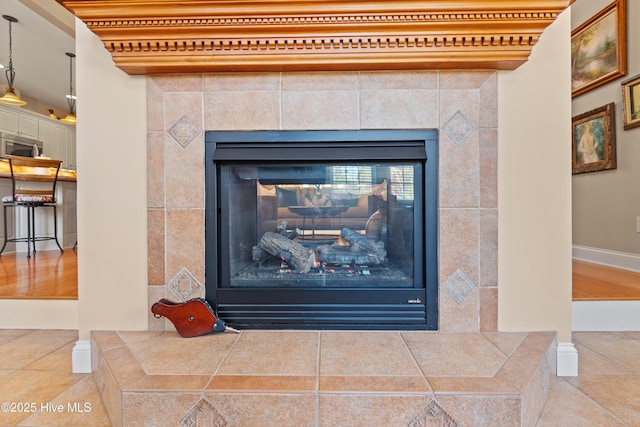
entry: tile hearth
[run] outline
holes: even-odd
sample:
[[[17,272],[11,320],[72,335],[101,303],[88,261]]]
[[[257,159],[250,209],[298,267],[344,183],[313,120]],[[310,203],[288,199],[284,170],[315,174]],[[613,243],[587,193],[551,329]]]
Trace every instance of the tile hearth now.
[[[228,333],[185,339],[172,331],[112,332],[93,332],[92,339],[94,377],[113,425],[302,426],[504,426],[535,425],[546,401],[551,377],[555,375],[556,335],[550,332],[520,333],[460,333],[329,331],[243,331],[239,334]]]

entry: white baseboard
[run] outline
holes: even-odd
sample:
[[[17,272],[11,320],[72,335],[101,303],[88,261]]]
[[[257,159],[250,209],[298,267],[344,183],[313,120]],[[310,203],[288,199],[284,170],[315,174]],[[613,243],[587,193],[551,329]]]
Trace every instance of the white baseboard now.
[[[578,376],[578,353],[573,343],[569,342],[559,342],[557,350],[557,376]]]
[[[630,301],[618,300],[616,301],[573,301],[572,306],[572,331],[640,331],[640,300],[634,300]]]
[[[636,254],[612,251],[603,249],[574,245],[573,248],[573,258],[575,259],[622,269],[640,272],[640,255]]]
[[[72,373],[92,373],[91,364],[91,348],[90,341],[82,341],[77,341],[73,349],[72,354]]]

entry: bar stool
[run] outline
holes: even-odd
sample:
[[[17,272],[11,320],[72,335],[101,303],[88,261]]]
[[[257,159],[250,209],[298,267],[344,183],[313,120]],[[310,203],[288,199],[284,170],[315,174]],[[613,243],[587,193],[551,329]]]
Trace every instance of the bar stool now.
[[[31,245],[33,245],[33,252],[36,253],[35,241],[54,240],[62,253],[63,249],[57,238],[57,214],[55,193],[59,170],[62,160],[56,160],[8,155],[5,158],[9,161],[12,183],[12,194],[2,197],[4,217],[4,243],[0,251],[0,256],[5,249],[8,242],[27,242],[27,257],[31,257]],[[7,208],[22,208],[26,208],[27,216],[27,237],[8,238],[8,221]],[[48,207],[53,209],[54,229],[54,236],[36,236],[35,229],[35,216],[36,208]]]

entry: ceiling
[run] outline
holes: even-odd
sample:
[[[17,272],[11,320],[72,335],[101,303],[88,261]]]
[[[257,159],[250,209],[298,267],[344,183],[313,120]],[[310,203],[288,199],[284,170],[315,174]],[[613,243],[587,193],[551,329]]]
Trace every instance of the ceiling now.
[[[69,109],[65,95],[69,93],[70,62],[66,52],[75,53],[74,16],[54,0],[1,0],[0,5],[0,15],[9,15],[17,18],[18,22],[12,24],[13,63],[16,74],[14,85],[21,96],[35,99],[63,110]],[[0,17],[0,63],[7,67],[9,60],[9,22]],[[5,69],[1,70],[0,86],[3,94],[6,87]],[[75,91],[75,69],[73,85]]]

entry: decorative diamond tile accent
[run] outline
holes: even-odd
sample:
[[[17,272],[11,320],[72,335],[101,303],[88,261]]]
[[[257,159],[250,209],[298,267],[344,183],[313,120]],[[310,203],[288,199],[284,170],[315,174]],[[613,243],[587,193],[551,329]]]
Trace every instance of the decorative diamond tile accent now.
[[[464,301],[475,288],[475,284],[459,269],[450,276],[442,286],[442,289],[459,305]]]
[[[431,400],[429,404],[409,425],[409,427],[458,427],[458,423],[451,418],[435,400]]]
[[[202,288],[202,286],[185,267],[168,283],[169,289],[183,301],[191,299],[194,294]]]
[[[191,122],[187,116],[183,116],[167,131],[173,138],[182,148],[186,148],[202,131],[196,125]]]
[[[211,402],[204,398],[201,398],[201,400],[180,420],[179,425],[183,427],[198,427],[202,426],[213,427],[223,427],[227,426],[227,422],[221,414],[216,409]]]
[[[462,145],[469,137],[474,132],[474,128],[470,121],[465,117],[459,109],[445,124],[442,129],[449,138],[458,146]]]

